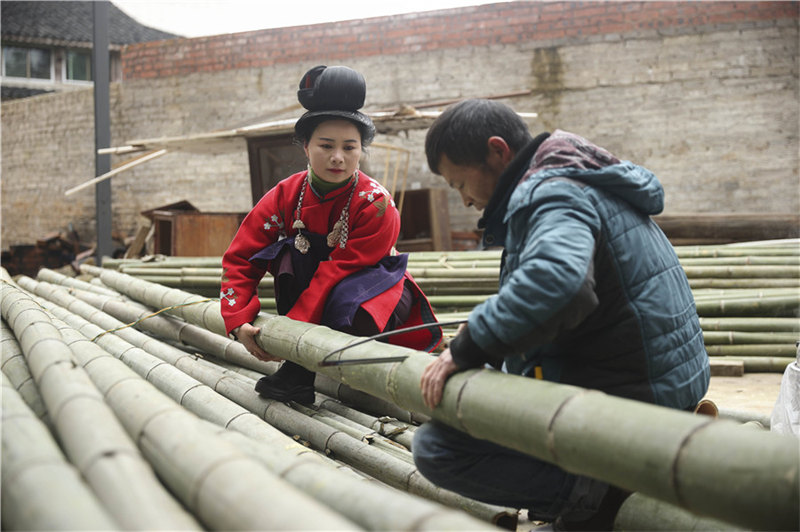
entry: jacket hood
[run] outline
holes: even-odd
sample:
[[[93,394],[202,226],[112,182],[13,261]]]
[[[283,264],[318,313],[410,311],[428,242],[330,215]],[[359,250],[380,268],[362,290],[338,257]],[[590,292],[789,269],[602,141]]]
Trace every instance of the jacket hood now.
[[[523,188],[529,192],[547,179],[558,177],[564,177],[576,180],[620,198],[642,213],[649,215],[656,215],[662,212],[664,208],[664,192],[661,184],[653,173],[648,170],[629,161],[623,161],[618,164],[595,170],[586,170],[574,168],[563,168],[540,171],[528,178],[517,190],[522,193],[518,196],[521,200],[525,196]],[[513,210],[514,197],[509,205],[509,211]]]
[[[662,185],[652,172],[629,161],[621,161],[602,148],[577,135],[557,130],[541,146],[535,154],[523,183],[529,191],[535,188],[545,180],[555,177],[566,177],[580,181],[594,188],[603,190],[622,199],[638,210],[648,215],[656,215],[664,210],[664,193]]]

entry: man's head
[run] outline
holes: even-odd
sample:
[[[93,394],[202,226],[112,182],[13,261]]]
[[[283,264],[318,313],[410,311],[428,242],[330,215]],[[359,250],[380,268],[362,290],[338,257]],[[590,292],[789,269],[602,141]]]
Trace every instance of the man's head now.
[[[436,120],[427,133],[425,147],[429,167],[433,172],[442,176],[451,187],[458,190],[466,206],[473,206],[479,210],[485,208],[493,192],[500,175],[516,153],[532,140],[526,124],[510,107],[498,102],[482,99],[469,99],[449,107]]]

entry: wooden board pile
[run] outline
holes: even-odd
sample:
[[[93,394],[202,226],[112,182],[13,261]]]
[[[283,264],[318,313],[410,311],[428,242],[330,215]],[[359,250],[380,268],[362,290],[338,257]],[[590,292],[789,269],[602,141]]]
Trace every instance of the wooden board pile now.
[[[733,422],[679,412],[578,389],[481,369],[451,377],[442,404],[433,412],[423,405],[417,382],[431,355],[373,341],[335,355],[338,359],[403,355],[403,362],[325,367],[318,365],[331,352],[355,340],[346,334],[264,313],[255,322],[262,330],[258,342],[268,351],[317,370],[317,402],[312,408],[261,399],[252,389],[256,378],[274,371],[277,364],[259,362],[223,333],[218,301],[115,271],[84,266],[85,281],[42,270],[36,280],[25,277],[2,280],[3,429],[2,516],[4,528],[69,529],[319,529],[422,530],[515,528],[517,509],[498,508],[461,497],[431,485],[415,469],[409,451],[415,426],[432,417],[470,433],[636,492],[623,506],[616,520],[618,528],[798,528],[800,466],[796,440]],[[412,271],[432,297],[481,298],[492,292],[490,271],[496,275],[499,256],[482,255],[443,258],[415,253]],[[464,300],[434,300],[442,319],[467,313]],[[464,278],[471,279],[470,289],[484,293],[463,293]],[[443,275],[453,269],[471,273],[465,276]]]

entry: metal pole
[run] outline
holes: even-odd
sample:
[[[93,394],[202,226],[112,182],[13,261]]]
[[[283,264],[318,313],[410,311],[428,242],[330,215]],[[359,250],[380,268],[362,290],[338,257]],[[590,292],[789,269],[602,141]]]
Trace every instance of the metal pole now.
[[[97,154],[98,149],[110,147],[109,37],[108,33],[109,19],[109,1],[98,1],[93,3],[93,38],[92,65],[94,85],[95,139],[95,176],[102,176],[111,170],[110,154]],[[108,179],[97,184],[95,188],[96,203],[96,228],[97,240],[96,255],[97,263],[101,265],[103,256],[112,256],[111,227],[112,223],[111,184]]]

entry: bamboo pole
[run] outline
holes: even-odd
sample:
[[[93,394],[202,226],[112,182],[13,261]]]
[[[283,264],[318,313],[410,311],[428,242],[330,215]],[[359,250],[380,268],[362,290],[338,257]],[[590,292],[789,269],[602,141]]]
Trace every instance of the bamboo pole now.
[[[741,345],[707,345],[706,350],[709,356],[744,357],[783,357],[791,359],[795,357],[797,348],[791,343],[785,344],[755,344],[749,345],[745,344]]]
[[[421,411],[478,438],[487,439],[556,464],[570,472],[587,475],[677,505],[697,513],[742,526],[796,529],[800,506],[797,440],[770,433],[743,430],[737,425],[572,387],[484,370],[465,371],[450,377],[442,402],[432,413],[424,405],[419,388],[420,375],[431,356],[396,346],[366,343],[338,355],[339,359],[373,357],[378,353],[409,356],[401,363],[323,367],[317,365],[331,350],[346,345],[352,337],[318,326],[265,315],[256,319],[255,325],[262,329],[257,341],[266,350],[343,381],[356,388],[387,399],[410,410]],[[127,277],[125,293],[147,296],[143,302],[155,306],[192,298]],[[180,308],[183,318],[205,326],[215,306],[209,304]],[[115,272],[101,272],[101,280],[116,288],[122,277],[111,280]]]
[[[741,344],[792,344],[800,339],[800,335],[796,333],[788,333],[770,332],[758,333],[738,331],[705,331],[703,335],[706,346],[720,344],[734,345]]]
[[[357,528],[354,524],[265,469],[261,463],[244,454],[147,382],[139,378],[126,366],[73,330],[66,330],[77,358],[90,374],[143,452],[175,494],[208,526],[215,529],[267,529],[298,530],[315,529],[350,530]],[[181,390],[181,401],[198,401],[197,383],[193,382],[190,389]],[[148,375],[162,370],[168,366],[151,358],[143,365],[151,365]],[[161,383],[173,390],[177,387],[173,379],[162,379]],[[269,493],[270,505],[264,504],[262,493]],[[208,394],[198,402],[211,401]],[[206,387],[201,387],[212,394],[217,395]],[[195,390],[191,397],[186,394]],[[129,351],[126,356],[135,355]]]
[[[784,296],[757,298],[725,299],[710,301],[696,301],[696,306],[698,314],[703,317],[732,316],[755,316],[796,317],[800,311],[800,294],[792,296]]]
[[[797,359],[796,358],[787,356],[776,357],[764,356],[746,356],[733,355],[729,356],[715,356],[715,359],[738,361],[742,361],[745,373],[784,373],[787,366]]]
[[[119,297],[119,294],[113,291],[78,279],[76,279],[46,268],[41,268],[37,273],[37,279],[41,281],[48,282],[82,290],[98,293],[114,297]]]
[[[126,323],[138,322],[135,327],[168,339],[194,346],[222,361],[227,362],[256,371],[260,376],[273,374],[279,367],[278,363],[261,361],[250,355],[241,343],[186,322],[166,315],[153,316],[150,308],[138,308],[128,303],[90,293],[78,293],[74,296]],[[320,391],[381,418],[389,416],[408,423],[422,423],[430,418],[401,409],[395,405],[384,400],[365,394],[319,373],[316,378],[316,386]],[[395,429],[391,429],[390,434],[396,434]]]
[[[217,390],[287,433],[298,434],[318,448],[339,455],[342,460],[395,487],[468,512],[488,522],[506,522],[513,515],[509,510],[477,502],[436,487],[419,474],[413,465],[397,459],[375,448],[369,444],[355,439],[316,420],[307,418],[281,403],[261,398],[253,391],[252,385],[243,386],[209,364],[203,364],[194,357],[144,335],[132,329],[121,329],[114,335],[103,335],[95,340],[107,349],[122,356],[131,349],[130,345],[119,346],[119,340],[123,338]],[[27,278],[20,278],[19,283],[40,295],[64,307],[77,316],[92,320],[101,327],[94,332],[118,328],[121,323],[54,286],[36,282]],[[236,390],[232,397],[228,395],[231,389]],[[146,371],[152,371],[152,367],[147,366]]]
[[[633,493],[621,506],[614,521],[613,529],[617,531],[660,531],[669,532],[682,530],[687,531],[718,531],[745,530],[742,528],[733,526],[729,523],[713,519],[699,517],[676,506],[637,493]]]
[[[147,463],[141,456],[85,372],[74,366],[71,352],[48,315],[23,291],[4,279],[2,283],[2,315],[18,339],[35,381],[42,391],[44,400],[66,454],[116,521],[124,528],[141,529],[197,529],[196,522],[171,496],[162,486]]]
[[[13,530],[112,530],[120,528],[81,477],[78,471],[69,463],[49,431],[6,379],[2,379],[2,496],[0,500],[3,528]]]
[[[52,421],[25,359],[21,348],[13,332],[4,321],[0,321],[0,353],[2,357],[2,366],[3,380],[9,384],[16,391],[31,410],[49,429],[53,430]]]
[[[792,332],[796,333],[800,332],[800,320],[795,318],[765,317],[700,317],[701,328],[705,331],[729,331],[762,332]]]

